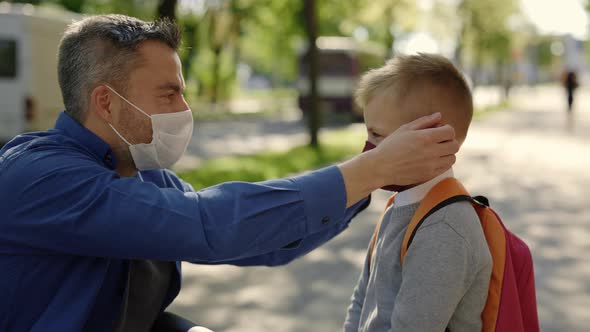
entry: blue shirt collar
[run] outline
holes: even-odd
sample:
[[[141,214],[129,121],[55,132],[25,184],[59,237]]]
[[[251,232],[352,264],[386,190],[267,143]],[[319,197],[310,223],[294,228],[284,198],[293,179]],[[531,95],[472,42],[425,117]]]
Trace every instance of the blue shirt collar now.
[[[79,143],[100,160],[109,168],[114,169],[116,164],[116,160],[111,148],[108,144],[99,137],[64,112],[61,112],[55,124],[55,129],[62,131],[64,135],[73,139]]]

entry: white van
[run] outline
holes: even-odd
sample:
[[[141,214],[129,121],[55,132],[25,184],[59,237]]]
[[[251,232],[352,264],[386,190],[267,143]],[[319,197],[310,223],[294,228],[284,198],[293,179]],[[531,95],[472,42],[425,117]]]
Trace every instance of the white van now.
[[[57,116],[63,108],[63,104],[57,77],[57,52],[59,43],[66,26],[80,16],[55,8],[38,7],[28,4],[13,4],[5,2],[0,2],[0,144],[23,132],[33,130],[44,130],[52,127]]]

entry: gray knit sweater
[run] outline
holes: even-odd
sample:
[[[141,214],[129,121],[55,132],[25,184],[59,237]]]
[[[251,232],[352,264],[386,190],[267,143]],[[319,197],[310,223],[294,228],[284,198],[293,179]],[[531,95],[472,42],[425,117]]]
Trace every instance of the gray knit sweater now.
[[[476,213],[470,203],[461,202],[450,205],[436,212],[426,219],[419,229],[406,255],[403,270],[400,265],[400,252],[404,234],[411,219],[420,203],[388,209],[381,225],[372,263],[372,270],[369,275],[367,260],[353,295],[344,326],[344,331],[349,332],[414,331],[418,332],[443,331],[448,327],[452,332],[469,331],[481,331],[481,320],[480,316],[486,301],[492,266],[492,259]]]

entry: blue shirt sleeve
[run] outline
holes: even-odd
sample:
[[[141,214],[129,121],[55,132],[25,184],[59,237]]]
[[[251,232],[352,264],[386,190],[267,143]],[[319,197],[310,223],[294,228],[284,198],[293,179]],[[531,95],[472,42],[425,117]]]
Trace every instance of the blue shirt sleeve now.
[[[342,175],[336,166],[295,177],[256,183],[235,182],[222,184],[196,192],[171,188],[162,188],[136,178],[122,178],[112,171],[100,166],[93,160],[67,150],[53,150],[43,153],[29,153],[9,163],[5,162],[0,173],[0,253],[19,254],[44,252],[114,258],[198,261],[211,263],[244,260],[255,257],[266,257],[291,244],[301,241],[299,255],[338,233],[346,227],[352,210],[345,210],[346,196]],[[265,260],[261,259],[255,264],[263,264]]]
[[[337,223],[321,231],[301,239],[295,241],[281,248],[279,248],[269,253],[243,259],[211,262],[193,260],[192,263],[203,264],[227,264],[241,266],[255,266],[259,265],[272,266],[284,265],[299,257],[303,256],[332,239],[346,229],[353,218],[369,206],[371,201],[371,195],[367,199],[362,200],[346,210],[343,222]],[[166,170],[166,174],[174,185],[186,191],[194,191],[191,185],[185,181],[179,178],[172,172]]]
[[[370,200],[365,199],[346,210],[344,222],[337,223],[333,226],[294,242],[284,247],[278,249],[269,253],[257,256],[240,259],[221,262],[214,262],[214,264],[228,264],[240,266],[254,266],[258,265],[273,266],[284,265],[308,253],[327,242],[339,234],[347,228],[350,222],[358,213],[362,211],[370,204]],[[192,263],[207,264],[212,264],[212,262],[196,261],[192,261]]]

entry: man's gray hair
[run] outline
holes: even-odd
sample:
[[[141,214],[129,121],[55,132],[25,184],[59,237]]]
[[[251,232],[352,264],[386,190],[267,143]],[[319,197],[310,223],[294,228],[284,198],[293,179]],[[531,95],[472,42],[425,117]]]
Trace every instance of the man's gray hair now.
[[[177,51],[181,38],[181,34],[177,25],[167,20],[160,20],[153,22],[146,22],[132,17],[121,15],[99,15],[85,18],[70,25],[66,30],[59,46],[58,65],[58,76],[66,113],[79,122],[83,121],[92,90],[98,85],[108,83],[124,93],[127,87],[128,76],[132,68],[139,64],[141,60],[137,51],[138,46],[144,41],[155,40],[164,43],[173,49]]]

